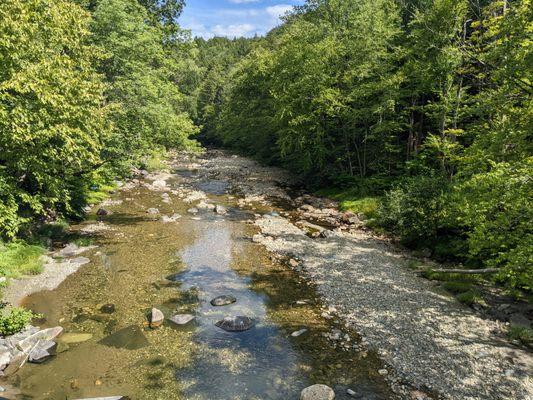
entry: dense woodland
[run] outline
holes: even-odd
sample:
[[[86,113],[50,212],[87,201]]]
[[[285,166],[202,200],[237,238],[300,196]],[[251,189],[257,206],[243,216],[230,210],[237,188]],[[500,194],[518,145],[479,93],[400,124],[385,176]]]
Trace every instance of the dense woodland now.
[[[297,172],[313,190],[327,188],[355,199],[375,199],[368,223],[401,239],[407,246],[430,249],[434,257],[461,263],[472,268],[500,268],[497,280],[527,290],[533,289],[532,174],[533,7],[530,0],[308,0],[265,37],[249,39],[194,39],[175,22],[185,4],[180,0],[3,0],[0,4],[0,235],[7,241],[27,236],[38,221],[80,217],[94,190],[146,162],[148,155],[172,148],[199,150],[200,143],[226,147]]]

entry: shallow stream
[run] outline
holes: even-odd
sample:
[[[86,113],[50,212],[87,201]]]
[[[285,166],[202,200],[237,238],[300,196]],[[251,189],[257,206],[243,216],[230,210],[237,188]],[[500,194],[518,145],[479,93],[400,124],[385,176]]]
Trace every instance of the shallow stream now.
[[[111,229],[92,235],[96,248],[85,254],[93,261],[69,277],[57,290],[38,293],[27,298],[24,305],[45,316],[42,327],[61,325],[65,330],[56,356],[43,364],[27,364],[8,381],[20,390],[20,399],[71,399],[123,395],[133,399],[249,400],[256,399],[298,400],[301,389],[315,383],[324,383],[334,388],[337,399],[354,399],[345,392],[350,387],[360,399],[387,399],[392,397],[388,387],[378,373],[379,361],[373,354],[354,350],[353,346],[343,346],[325,337],[338,329],[356,346],[356,334],[343,328],[339,320],[322,317],[323,308],[312,287],[301,281],[297,274],[249,239],[257,230],[249,221],[255,211],[236,208],[236,198],[228,194],[229,182],[195,179],[195,172],[181,171],[167,182],[174,189],[186,180],[207,193],[213,203],[227,205],[229,213],[223,216],[205,209],[194,215],[186,212],[191,206],[172,194],[167,204],[160,193],[140,185],[112,196],[123,203],[108,207],[112,213],[104,218],[94,215],[74,229],[80,230],[100,219]],[[161,309],[167,318],[174,313],[189,313],[196,316],[195,322],[179,328],[167,320],[158,330],[147,327],[147,316],[153,306]],[[254,319],[256,325],[246,332],[230,333],[215,326],[216,322],[230,315],[244,315]],[[234,295],[236,303],[220,307],[211,306],[210,299],[220,295]],[[182,214],[176,222],[162,223],[160,216]],[[112,304],[115,311],[106,313],[100,310],[103,304]],[[145,211],[152,206],[158,208],[161,214],[151,215]],[[308,330],[297,338],[290,334],[303,328]]]

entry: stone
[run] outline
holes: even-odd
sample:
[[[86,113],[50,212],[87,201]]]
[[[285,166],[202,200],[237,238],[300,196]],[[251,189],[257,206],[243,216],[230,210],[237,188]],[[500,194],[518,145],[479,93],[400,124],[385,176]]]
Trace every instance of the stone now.
[[[131,325],[120,330],[102,339],[97,343],[111,347],[128,349],[129,350],[136,350],[145,347],[149,345],[149,343],[140,327],[135,325]]]
[[[240,332],[245,331],[251,329],[255,325],[254,320],[246,316],[233,316],[231,317],[226,317],[222,320],[218,321],[215,325],[220,328],[226,331],[231,332]]]
[[[172,315],[169,319],[170,321],[177,325],[185,325],[194,320],[195,318],[196,317],[190,314],[174,314],[176,315]]]
[[[190,208],[187,211],[188,213],[193,214],[197,214],[199,212],[198,208],[194,207]]]
[[[260,243],[264,238],[265,237],[261,234],[255,234],[254,236],[253,234],[252,241],[255,243]]]
[[[159,327],[163,324],[164,318],[164,314],[160,310],[156,308],[152,308],[149,323],[151,328],[155,328]]]
[[[300,396],[300,400],[334,400],[335,396],[333,389],[326,385],[320,384],[316,384],[306,388],[302,390]]]
[[[4,370],[9,364],[12,358],[12,355],[10,351],[6,349],[0,352],[0,370]]]
[[[13,374],[19,370],[26,362],[28,358],[28,354],[24,352],[19,352],[18,354],[14,355],[6,369],[3,372],[4,376],[9,376]]]
[[[150,208],[145,211],[149,214],[153,215],[155,214],[159,214],[159,210],[156,208]]]
[[[292,332],[291,335],[293,337],[298,337],[307,332],[307,330],[308,329],[305,328],[301,329],[297,331]]]
[[[509,321],[512,326],[514,326],[526,328],[530,328],[531,326],[531,321],[524,315],[520,313],[514,313],[516,314],[511,314],[509,317]]]
[[[231,304],[236,302],[237,300],[234,296],[228,295],[222,295],[215,298],[210,301],[211,305],[216,306],[223,306]]]
[[[162,215],[161,220],[163,223],[168,223],[175,222],[182,217],[181,216],[181,215],[176,213],[171,216]]]
[[[354,397],[358,395],[357,394],[354,390],[348,388],[346,391],[346,393],[350,396]]]
[[[218,204],[216,205],[215,206],[214,211],[218,214],[222,215],[227,214],[227,208],[223,206]]]
[[[66,344],[72,344],[81,343],[89,340],[94,336],[90,333],[70,332],[63,334],[58,340]]]
[[[48,340],[40,340],[29,353],[28,361],[34,363],[42,363],[50,358],[56,354],[57,344],[56,342]]]
[[[59,326],[56,327],[45,329],[37,332],[31,335],[17,343],[16,347],[21,351],[27,353],[32,349],[39,340],[53,340],[63,332],[63,328]]]
[[[110,303],[105,303],[107,304],[104,304],[99,308],[100,312],[107,314],[111,314],[115,312],[116,308],[114,304]]]
[[[105,216],[109,215],[109,211],[103,208],[100,208],[98,209],[96,214],[99,216]]]
[[[379,369],[378,372],[378,374],[384,376],[388,374],[388,370],[386,369]]]

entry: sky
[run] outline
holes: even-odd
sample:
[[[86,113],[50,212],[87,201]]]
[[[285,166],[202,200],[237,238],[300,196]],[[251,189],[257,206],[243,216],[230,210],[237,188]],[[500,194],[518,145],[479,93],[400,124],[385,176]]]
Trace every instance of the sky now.
[[[191,30],[193,35],[208,38],[215,36],[238,37],[251,37],[255,35],[262,35],[281,23],[279,17],[296,5],[304,4],[304,0],[187,0],[185,8],[179,20],[182,27]]]

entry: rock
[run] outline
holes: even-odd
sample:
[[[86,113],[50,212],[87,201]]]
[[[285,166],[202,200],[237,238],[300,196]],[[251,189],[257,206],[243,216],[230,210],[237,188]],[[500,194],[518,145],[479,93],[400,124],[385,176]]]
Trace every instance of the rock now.
[[[164,180],[160,179],[159,180],[155,180],[152,184],[153,187],[158,189],[162,189],[166,188],[167,184],[168,183]]]
[[[296,260],[291,258],[289,261],[289,265],[294,268],[298,267],[299,266],[299,262]]]
[[[254,236],[253,234],[252,241],[255,243],[260,243],[264,238],[265,237],[261,234],[255,234]]]
[[[334,400],[335,396],[333,389],[326,385],[320,384],[316,384],[306,388],[302,390],[300,396],[300,400]]]
[[[72,344],[81,343],[90,340],[93,336],[92,334],[88,333],[73,332],[69,332],[64,334],[58,339],[58,340],[66,344]]]
[[[149,343],[145,336],[143,332],[139,327],[135,325],[131,325],[116,332],[102,339],[97,343],[111,347],[128,349],[129,350],[134,350],[139,349],[145,347],[149,345]]]
[[[110,303],[106,303],[108,304],[104,304],[99,308],[100,312],[107,314],[111,314],[115,312],[116,308],[114,304]]]
[[[379,369],[378,372],[378,374],[384,376],[388,374],[388,370],[386,369]]]
[[[198,208],[194,207],[191,208],[186,211],[191,214],[197,214],[199,212]]]
[[[211,300],[211,305],[216,306],[223,306],[231,304],[236,302],[237,300],[234,296],[228,295],[221,295]]]
[[[162,325],[164,320],[164,314],[160,310],[156,308],[152,308],[150,316],[150,327],[152,328],[156,328]]]
[[[218,214],[222,215],[227,214],[227,208],[223,206],[218,204],[216,205],[215,206],[214,211]]]
[[[105,216],[109,215],[109,211],[103,208],[100,208],[98,209],[96,214],[99,216]]]
[[[175,222],[182,217],[181,216],[181,215],[176,213],[171,216],[162,215],[161,220],[163,223],[168,223]]]
[[[32,349],[39,340],[53,340],[63,332],[63,328],[59,326],[58,327],[50,328],[39,331],[33,334],[17,343],[16,347],[22,352],[27,353]]]
[[[7,367],[3,372],[4,376],[9,376],[13,374],[19,370],[26,362],[28,358],[28,354],[24,352],[20,352],[14,356]]]
[[[531,321],[524,315],[520,313],[514,313],[516,314],[511,314],[509,317],[509,321],[511,325],[519,327],[528,328],[532,327],[531,326]]]
[[[410,396],[412,400],[430,400],[430,397],[425,393],[418,390],[415,390],[410,392]]]
[[[294,337],[298,337],[307,332],[307,330],[308,329],[305,328],[301,329],[297,331],[291,333],[291,336]]]
[[[348,395],[353,397],[357,396],[357,394],[354,390],[350,389],[347,389],[346,392]]]
[[[153,215],[155,214],[159,214],[159,210],[156,208],[150,208],[145,211],[149,214]]]
[[[255,325],[254,320],[246,316],[233,316],[231,317],[226,317],[222,320],[217,322],[215,325],[220,328],[226,331],[231,332],[238,332],[245,331],[251,329]]]
[[[28,361],[34,363],[42,363],[50,358],[56,354],[57,345],[54,341],[46,340],[40,340],[34,348],[30,351]]]
[[[172,315],[169,319],[170,321],[177,325],[185,325],[194,320],[195,318],[196,317],[190,314],[174,314],[176,315]]]
[[[0,352],[0,370],[4,370],[9,364],[12,358],[12,355],[10,351],[6,349]]]

